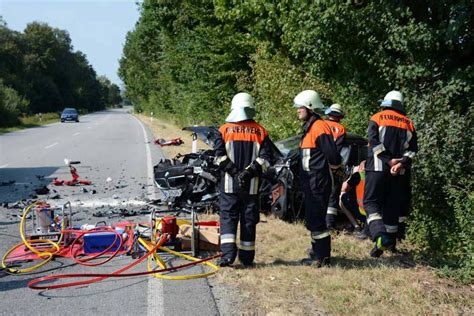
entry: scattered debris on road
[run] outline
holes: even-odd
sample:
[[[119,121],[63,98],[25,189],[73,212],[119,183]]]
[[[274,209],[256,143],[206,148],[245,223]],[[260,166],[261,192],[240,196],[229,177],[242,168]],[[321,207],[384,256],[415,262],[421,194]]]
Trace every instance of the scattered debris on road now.
[[[4,181],[0,183],[0,186],[9,186],[15,184],[16,181],[12,180],[10,181]]]
[[[35,193],[39,195],[44,195],[49,193],[50,191],[48,187],[46,186],[41,186],[41,187],[34,189]]]
[[[178,146],[184,144],[184,142],[180,137],[168,140],[166,140],[161,138],[154,141],[155,144],[161,146],[161,147],[166,146]]]
[[[70,172],[72,177],[72,180],[61,180],[57,178],[54,179],[52,183],[57,186],[68,185],[66,186],[87,185],[91,185],[93,181],[80,179],[80,177],[77,172],[77,169],[72,165],[75,164],[80,164],[80,162],[78,161],[70,161],[66,158],[65,161],[66,165],[70,168]]]

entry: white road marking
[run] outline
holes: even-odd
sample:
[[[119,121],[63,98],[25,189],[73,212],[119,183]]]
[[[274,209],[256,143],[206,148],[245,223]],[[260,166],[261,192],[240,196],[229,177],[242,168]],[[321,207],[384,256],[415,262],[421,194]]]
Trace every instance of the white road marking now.
[[[47,149],[51,148],[57,145],[59,143],[57,142],[54,143],[49,145],[43,148]]]
[[[148,303],[147,306],[147,315],[164,315],[164,295],[163,284],[162,279],[150,278],[148,279],[147,298]],[[149,195],[151,199],[156,199],[156,192],[154,186],[154,179],[153,170],[149,140],[144,126],[140,120],[133,116],[137,120],[141,127],[143,132],[145,144],[147,165],[148,191]]]
[[[139,123],[142,129],[144,137],[146,153],[147,171],[148,193],[151,199],[156,199],[156,191],[154,185],[154,178],[152,161],[151,154],[150,143],[144,126],[141,121],[134,117]]]
[[[89,126],[88,125],[87,129],[91,129],[93,127]]]
[[[72,135],[72,136],[76,136],[80,134],[80,132],[77,132]]]
[[[0,168],[5,168],[10,164],[6,163],[8,164],[1,165]]]

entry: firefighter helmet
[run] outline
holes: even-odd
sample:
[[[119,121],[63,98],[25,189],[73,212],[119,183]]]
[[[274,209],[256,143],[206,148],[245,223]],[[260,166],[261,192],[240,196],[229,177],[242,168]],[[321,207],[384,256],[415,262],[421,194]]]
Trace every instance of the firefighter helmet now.
[[[231,105],[231,112],[227,118],[226,117],[226,122],[238,122],[247,120],[255,118],[256,111],[253,98],[250,94],[242,92],[235,95],[232,100]]]
[[[301,92],[294,98],[294,107],[298,108],[302,107],[306,107],[309,110],[316,112],[322,112],[324,108],[324,106],[321,100],[319,95],[316,91],[312,90],[305,90]]]
[[[343,116],[344,118],[344,113],[342,109],[341,105],[336,103],[337,104],[333,104],[328,108],[326,109],[325,114],[328,115],[329,115],[342,118]]]
[[[404,101],[402,93],[399,91],[393,90],[386,94],[383,100],[380,101],[380,106],[383,107],[387,107],[402,111],[404,111]]]

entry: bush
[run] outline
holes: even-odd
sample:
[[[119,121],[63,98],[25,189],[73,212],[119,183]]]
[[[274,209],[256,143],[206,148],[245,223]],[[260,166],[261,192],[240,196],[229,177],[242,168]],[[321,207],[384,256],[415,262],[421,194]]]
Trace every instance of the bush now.
[[[0,81],[0,127],[8,127],[13,126],[19,124],[19,114],[27,108],[29,102],[23,98],[21,98],[15,90],[11,88],[7,87]]]
[[[450,86],[445,86],[441,89],[412,100],[413,110],[413,115],[419,136],[420,150],[417,156],[414,169],[413,194],[413,211],[410,221],[409,237],[417,247],[420,256],[432,264],[443,268],[442,270],[465,282],[471,282],[474,277],[474,209],[474,183],[472,175],[472,148],[473,142],[471,133],[466,131],[472,131],[472,114],[471,109],[464,115],[452,110],[448,110],[452,105],[449,94],[445,92]]]

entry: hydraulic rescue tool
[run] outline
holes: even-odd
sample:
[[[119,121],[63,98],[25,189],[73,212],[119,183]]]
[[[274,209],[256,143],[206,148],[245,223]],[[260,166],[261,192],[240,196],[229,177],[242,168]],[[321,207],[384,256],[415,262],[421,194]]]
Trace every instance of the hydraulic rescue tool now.
[[[72,210],[69,202],[59,207],[52,206],[42,201],[38,201],[25,208],[20,224],[20,232],[22,243],[16,245],[7,252],[2,259],[2,268],[9,273],[29,273],[45,265],[56,257],[71,258],[75,263],[85,266],[97,266],[108,262],[118,255],[130,255],[137,260],[122,268],[110,273],[88,273],[51,275],[32,280],[27,285],[33,289],[54,289],[87,284],[98,282],[110,277],[125,277],[145,275],[151,275],[156,278],[175,280],[186,280],[210,276],[216,273],[219,269],[211,260],[220,257],[220,254],[200,259],[182,252],[180,231],[182,226],[190,225],[194,229],[200,223],[195,220],[194,210],[188,211],[192,216],[192,221],[187,220],[175,215],[158,216],[156,211],[152,217],[152,223],[134,223],[129,221],[108,225],[104,222],[93,225],[72,225]],[[204,272],[196,274],[176,275],[176,271],[193,266],[201,264],[207,267]],[[161,257],[164,254],[178,257],[192,262],[169,267]],[[148,272],[123,273],[147,259]],[[71,278],[87,278],[87,280],[58,284],[50,281]],[[197,253],[197,248],[192,245],[190,253]],[[33,262],[33,266],[25,267],[29,262]],[[190,238],[194,240],[194,232]],[[209,225],[204,221],[202,225]],[[48,282],[43,285],[38,283]]]

